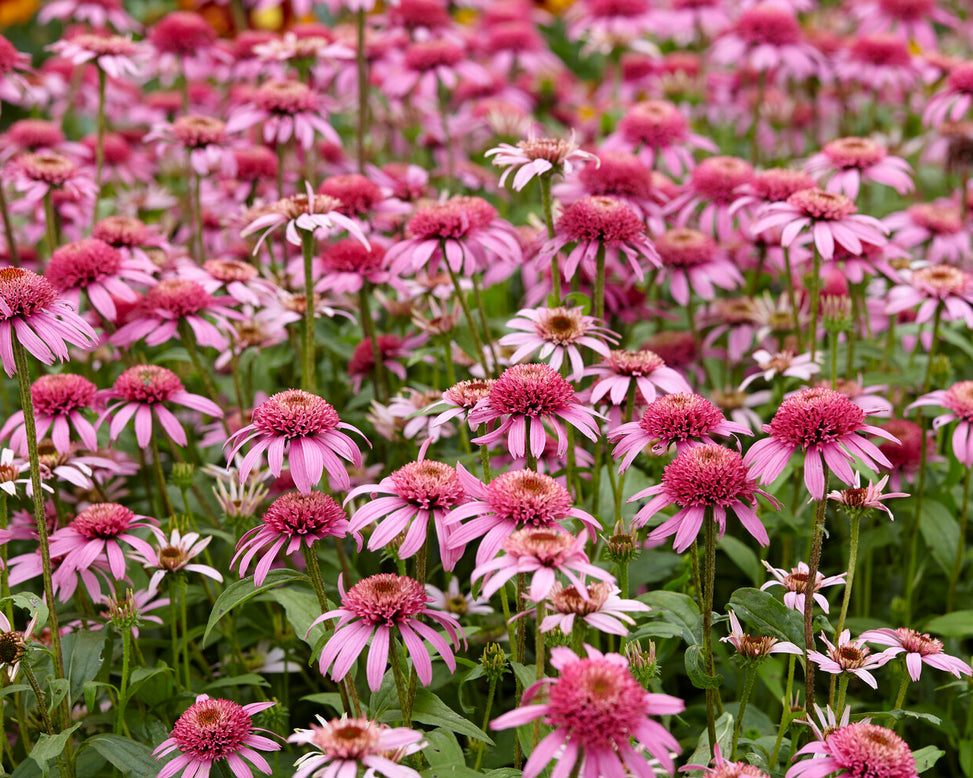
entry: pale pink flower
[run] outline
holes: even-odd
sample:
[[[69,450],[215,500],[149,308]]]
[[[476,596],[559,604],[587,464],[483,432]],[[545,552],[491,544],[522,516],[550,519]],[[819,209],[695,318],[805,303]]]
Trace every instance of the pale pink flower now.
[[[5,102],[17,103],[25,97],[30,95],[31,89],[25,77],[26,72],[30,70],[30,54],[18,51],[12,43],[5,37],[0,34],[0,105]]]
[[[253,728],[252,715],[278,704],[274,701],[251,703],[242,707],[238,703],[201,694],[196,697],[196,702],[179,717],[170,734],[153,752],[157,760],[176,750],[180,754],[160,770],[157,778],[170,778],[181,773],[183,778],[206,777],[217,762],[225,762],[235,778],[252,778],[251,765],[260,772],[269,775],[273,772],[271,766],[257,751],[275,751],[280,749],[280,744],[256,732],[265,731]]]
[[[213,417],[222,418],[223,411],[216,403],[202,396],[187,392],[176,374],[165,368],[153,365],[139,365],[128,369],[119,376],[111,389],[101,391],[99,399],[108,404],[98,421],[98,427],[106,418],[110,419],[109,433],[112,441],[116,440],[133,416],[137,444],[144,449],[149,446],[154,418],[175,443],[181,446],[187,445],[187,438],[181,423],[164,403],[173,403]]]
[[[98,446],[95,428],[81,411],[92,409],[97,389],[95,385],[82,376],[69,373],[42,375],[31,385],[31,395],[34,411],[37,443],[50,432],[52,442],[57,452],[68,453],[71,448],[70,432],[72,427],[87,449],[94,451]],[[9,417],[0,430],[0,439],[10,438],[10,445],[18,451],[27,454],[27,443],[24,413],[21,409]]]
[[[392,98],[403,99],[408,96],[411,100],[420,102],[436,98],[438,89],[455,90],[460,83],[474,83],[485,84],[490,81],[490,75],[484,67],[470,58],[468,50],[455,36],[431,37],[414,40],[383,64],[382,90]]]
[[[639,778],[656,778],[656,774],[643,752],[655,757],[669,773],[675,769],[670,753],[680,751],[679,743],[663,726],[647,717],[679,714],[685,708],[683,701],[670,695],[646,692],[628,670],[628,659],[618,654],[605,654],[586,645],[587,658],[580,658],[567,647],[556,647],[551,650],[551,664],[560,674],[558,678],[544,677],[525,690],[520,707],[491,721],[492,730],[522,726],[540,718],[554,730],[539,742],[524,766],[523,778],[535,778],[552,759],[557,759],[555,775],[559,778],[569,774],[582,759],[579,774],[587,777],[624,775],[626,769]],[[546,702],[530,704],[541,691],[546,691]],[[638,752],[632,748],[633,737],[640,748]]]
[[[712,238],[700,231],[683,227],[667,231],[655,237],[654,244],[662,265],[663,273],[669,280],[669,291],[675,301],[683,306],[689,305],[690,295],[694,293],[704,300],[713,300],[716,294],[716,287],[726,290],[732,290],[743,284],[743,278],[736,266]]]
[[[923,245],[922,254],[930,263],[962,264],[971,258],[971,233],[963,221],[960,207],[953,201],[948,199],[940,199],[930,202],[914,204],[905,210],[893,213],[882,220],[892,233],[890,240],[895,244],[909,251]]]
[[[833,67],[838,80],[871,89],[887,90],[903,94],[915,87],[920,78],[919,59],[913,55],[908,41],[897,35],[882,33],[858,34],[854,35],[847,47],[837,53]]]
[[[751,659],[759,659],[775,653],[785,653],[803,656],[804,650],[792,643],[772,637],[755,637],[745,633],[734,611],[729,610],[730,632],[728,636],[720,638],[720,642],[729,642],[741,656]]]
[[[805,171],[818,181],[826,181],[825,191],[844,194],[852,200],[857,199],[862,182],[873,182],[891,186],[900,196],[914,190],[911,167],[902,157],[890,156],[884,146],[869,138],[855,137],[847,137],[828,142],[819,154],[812,155],[805,165]]]
[[[68,36],[46,47],[61,57],[77,65],[92,62],[109,76],[115,79],[132,78],[139,79],[151,53],[144,44],[135,42],[127,36],[101,32],[83,32]]]
[[[848,673],[857,677],[876,690],[877,682],[870,671],[882,666],[893,657],[885,652],[870,656],[870,650],[865,644],[865,639],[861,637],[852,641],[850,631],[846,629],[837,637],[837,645],[831,643],[822,631],[821,638],[827,646],[826,654],[813,650],[808,650],[807,655],[809,660],[815,662],[822,671],[834,674]]]
[[[951,439],[953,453],[957,460],[968,467],[973,467],[973,381],[963,381],[953,384],[948,390],[937,390],[924,395],[911,404],[909,408],[916,407],[930,406],[946,408],[947,412],[933,419],[933,428],[937,429],[955,420],[959,420]]]
[[[960,20],[945,7],[933,0],[860,0],[850,6],[858,29],[863,33],[880,32],[894,35],[903,41],[924,50],[937,50],[941,44],[941,33],[936,30],[936,24],[955,29],[960,25]]]
[[[228,463],[247,443],[253,443],[240,465],[239,478],[242,484],[266,451],[270,470],[274,476],[281,476],[285,452],[291,474],[299,491],[305,495],[312,490],[325,471],[339,489],[346,490],[350,487],[349,476],[339,457],[360,468],[362,463],[360,450],[343,430],[349,430],[365,437],[356,427],[341,421],[335,409],[319,396],[298,389],[291,389],[274,395],[253,410],[250,424],[233,434],[224,445]]]
[[[545,598],[550,609],[541,622],[540,628],[543,633],[558,629],[564,634],[570,634],[577,618],[587,625],[604,633],[622,636],[627,635],[629,630],[627,625],[634,625],[635,621],[628,613],[646,613],[651,608],[638,600],[619,598],[620,590],[613,583],[606,581],[596,581],[589,583],[582,581],[580,586],[573,585],[565,587],[556,582]]]
[[[861,633],[861,640],[890,647],[882,653],[890,657],[904,653],[907,670],[912,680],[918,682],[923,664],[948,672],[957,677],[973,675],[973,669],[967,661],[944,653],[941,641],[909,628],[880,628]]]
[[[761,206],[784,201],[795,192],[814,187],[816,183],[806,172],[785,168],[770,168],[756,173],[750,181],[737,188],[737,196],[730,208],[731,215],[742,209],[751,217],[755,215]]]
[[[8,165],[4,172],[12,181],[14,188],[23,195],[24,205],[32,207],[38,205],[50,193],[58,192],[70,200],[85,203],[93,201],[97,194],[95,182],[90,175],[69,158],[54,151],[43,150],[38,152],[21,154]]]
[[[769,778],[768,774],[759,768],[742,761],[731,762],[724,759],[718,742],[714,747],[713,767],[696,764],[687,764],[680,768],[680,772],[701,771],[709,778]],[[769,640],[765,638],[757,640]]]
[[[236,175],[236,158],[227,146],[227,137],[226,124],[221,120],[207,115],[192,114],[180,116],[170,123],[157,123],[144,138],[144,142],[176,147],[185,151],[188,155],[190,168],[198,176],[206,177],[218,172],[230,179]]]
[[[769,545],[768,533],[756,514],[757,495],[762,495],[776,508],[780,504],[771,496],[760,489],[738,452],[713,444],[708,443],[688,448],[664,468],[661,484],[637,492],[629,499],[630,503],[651,496],[651,500],[637,512],[633,520],[633,527],[643,527],[659,510],[674,504],[680,508],[675,515],[653,530],[648,537],[648,541],[660,541],[675,534],[673,549],[680,554],[694,542],[702,526],[707,510],[711,510],[713,520],[718,526],[718,534],[721,538],[725,532],[727,512],[732,511],[751,535],[763,546]]]
[[[341,141],[335,130],[324,117],[325,113],[322,99],[312,88],[301,82],[290,80],[268,80],[250,94],[248,102],[231,110],[226,125],[226,132],[233,134],[254,126],[260,126],[262,141],[268,144],[286,144],[293,136],[306,152],[314,145],[316,135],[320,135],[330,143],[340,147]]]
[[[510,173],[516,171],[512,183],[512,189],[520,191],[535,177],[562,175],[570,175],[576,165],[582,162],[593,160],[598,164],[598,158],[593,154],[580,150],[575,141],[573,130],[570,139],[542,138],[535,137],[532,132],[525,141],[519,141],[516,146],[504,143],[485,152],[484,157],[495,157],[491,161],[494,166],[505,168],[499,180],[500,187],[504,185]]]
[[[755,173],[751,165],[742,159],[730,156],[715,156],[706,159],[693,169],[681,193],[665,207],[666,214],[675,214],[675,226],[684,228],[698,212],[697,222],[700,229],[722,241],[727,241],[732,237],[737,226],[746,229],[748,218],[739,210],[731,212],[731,206],[736,202],[738,189],[753,180]],[[755,232],[759,231],[754,226],[750,228]]]
[[[212,566],[191,561],[202,553],[212,540],[212,536],[202,537],[196,532],[181,533],[178,528],[172,530],[168,536],[155,526],[149,528],[155,537],[158,547],[152,554],[147,554],[141,549],[136,550],[135,557],[147,569],[151,569],[152,573],[147,589],[154,592],[166,575],[179,571],[194,572],[220,582],[224,581],[221,573]]]
[[[55,19],[65,22],[86,22],[95,29],[100,29],[109,24],[120,32],[136,32],[142,28],[125,10],[121,0],[48,0],[40,9],[37,20],[41,24],[46,24]]]
[[[420,750],[425,745],[422,733],[405,727],[392,728],[385,724],[367,719],[343,717],[327,721],[318,714],[318,724],[312,724],[309,730],[298,729],[287,738],[288,742],[310,745],[318,749],[301,756],[294,764],[298,768],[293,778],[343,778],[363,768],[368,776],[382,775],[388,778],[419,778],[419,773],[410,767],[400,764],[403,758]]]
[[[443,392],[442,401],[437,407],[446,406],[432,421],[432,426],[438,426],[446,423],[454,419],[465,421],[470,411],[482,400],[487,399],[494,379],[474,379],[459,382]],[[474,424],[470,423],[470,428],[474,428]]]
[[[886,475],[876,484],[868,482],[865,487],[861,487],[860,474],[856,472],[852,488],[829,492],[828,498],[836,501],[850,511],[861,512],[871,509],[884,511],[888,516],[890,520],[894,520],[891,510],[881,501],[889,499],[909,497],[909,493],[896,492],[882,493],[891,476]]]
[[[424,586],[429,597],[429,607],[452,614],[458,618],[465,616],[493,614],[494,610],[489,604],[489,598],[481,596],[475,598],[471,593],[463,595],[460,590],[460,578],[452,576],[446,590],[442,590],[428,583]]]
[[[803,381],[810,381],[821,369],[820,363],[821,359],[820,352],[814,360],[809,352],[797,355],[787,350],[773,354],[764,349],[759,349],[753,352],[752,357],[757,364],[758,369],[745,378],[740,385],[740,390],[744,390],[760,377],[769,384],[776,376],[797,378]]]
[[[568,7],[565,17],[568,24],[566,33],[569,39],[574,40],[586,39],[589,44],[605,42],[604,51],[610,51],[615,47],[623,48],[633,40],[641,36],[651,28],[653,4],[648,0],[579,0]]]
[[[371,639],[366,666],[366,676],[369,688],[374,692],[379,689],[388,664],[388,654],[394,628],[404,643],[420,682],[427,687],[432,681],[432,667],[429,653],[422,640],[427,640],[441,656],[449,669],[455,673],[456,665],[452,649],[442,635],[420,620],[421,615],[427,617],[446,630],[453,646],[458,648],[463,633],[459,623],[452,615],[428,609],[429,598],[421,584],[410,577],[391,574],[379,574],[365,578],[346,592],[339,577],[342,606],[327,612],[313,621],[311,627],[325,620],[339,617],[334,634],[327,640],[318,663],[322,676],[330,670],[330,677],[337,682],[343,679]]]
[[[853,778],[864,775],[874,775],[886,778],[919,778],[915,759],[907,744],[891,729],[861,721],[831,729],[818,740],[813,741],[796,752],[795,756],[811,754],[811,758],[795,762],[786,774],[786,778],[825,778],[829,776]]]
[[[953,121],[958,121],[964,118],[973,104],[973,62],[965,61],[954,66],[947,75],[944,88],[934,94],[927,103],[923,113],[923,122],[928,126],[937,126],[948,120]]]
[[[805,594],[809,572],[809,566],[804,562],[799,562],[797,566],[789,571],[772,567],[765,559],[762,563],[769,573],[774,576],[774,580],[767,581],[761,586],[761,590],[776,586],[783,586],[786,590],[783,598],[785,606],[800,613],[804,612]],[[822,609],[825,614],[829,614],[829,602],[819,590],[829,586],[844,584],[846,573],[825,577],[821,572],[817,572],[816,580],[813,586],[813,599]]]
[[[942,308],[943,321],[963,320],[968,327],[973,327],[973,273],[945,264],[922,267],[911,273],[908,283],[896,285],[888,292],[886,310],[888,314],[896,314],[918,307],[914,321],[920,325],[932,320],[937,309]]]
[[[585,375],[598,377],[590,388],[590,403],[596,404],[607,398],[612,405],[619,406],[624,402],[631,388],[635,387],[645,401],[651,403],[656,399],[657,393],[691,393],[691,388],[682,374],[666,365],[662,358],[650,350],[642,349],[637,351],[611,350],[605,360],[586,369]]]

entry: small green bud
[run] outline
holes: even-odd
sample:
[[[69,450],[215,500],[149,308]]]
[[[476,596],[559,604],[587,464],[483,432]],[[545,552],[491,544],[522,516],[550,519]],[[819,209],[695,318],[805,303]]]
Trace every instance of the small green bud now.
[[[648,688],[650,682],[659,676],[660,670],[656,657],[656,648],[654,642],[650,641],[648,650],[643,649],[639,641],[633,641],[626,644],[625,649],[625,655],[628,661],[630,671],[643,687]]]
[[[179,462],[174,464],[170,478],[171,483],[181,491],[190,489],[193,485],[196,468],[192,463],[184,462]]]
[[[492,681],[500,680],[505,671],[507,660],[506,655],[502,647],[497,643],[490,643],[485,646],[481,659],[481,663],[488,679]]]
[[[627,564],[636,558],[640,552],[633,536],[629,534],[614,534],[607,539],[606,547],[608,556],[611,561],[617,564]]]

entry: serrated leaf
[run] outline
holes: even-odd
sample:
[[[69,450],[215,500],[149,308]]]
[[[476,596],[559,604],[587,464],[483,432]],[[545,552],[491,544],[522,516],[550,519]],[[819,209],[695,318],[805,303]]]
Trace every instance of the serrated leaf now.
[[[735,591],[730,599],[729,605],[746,624],[749,634],[764,636],[772,636],[795,644],[800,648],[805,647],[803,617],[798,612],[788,608],[768,592],[753,588],[743,588]]]
[[[973,610],[963,610],[936,617],[929,621],[925,626],[926,631],[948,637],[955,637],[964,638],[973,636]]]
[[[87,740],[84,745],[93,749],[105,759],[125,775],[134,778],[153,778],[158,775],[160,764],[152,755],[152,749],[145,745],[134,740],[111,734],[99,734]]]
[[[945,755],[945,751],[930,745],[917,750],[912,753],[916,763],[916,769],[918,773],[922,773],[932,768],[941,756]]]
[[[81,726],[82,722],[78,722],[68,729],[51,736],[45,733],[40,735],[29,755],[32,761],[36,762],[46,776],[48,770],[48,763],[58,758],[63,752],[73,732]]]
[[[931,555],[944,573],[950,574],[955,564],[957,546],[959,542],[959,526],[952,513],[941,503],[928,499],[923,505],[922,519],[919,523],[920,530]]]
[[[690,680],[697,689],[712,689],[719,688],[722,684],[722,676],[707,674],[705,670],[705,660],[702,651],[702,646],[697,643],[688,647],[684,654],[685,667]]]
[[[259,594],[272,589],[278,585],[305,578],[304,574],[289,569],[278,569],[269,571],[262,586],[256,588],[252,576],[230,584],[218,597],[213,607],[203,635],[203,643],[205,644],[211,631],[220,620],[232,609],[251,600]]]

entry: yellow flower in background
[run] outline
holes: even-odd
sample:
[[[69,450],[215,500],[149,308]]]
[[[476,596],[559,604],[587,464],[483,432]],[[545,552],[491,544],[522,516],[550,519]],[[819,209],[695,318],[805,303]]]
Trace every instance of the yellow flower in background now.
[[[39,4],[39,0],[0,0],[0,30],[13,25],[26,23],[33,17],[38,8]]]
[[[566,10],[574,4],[575,0],[540,0],[539,4],[546,10],[555,15],[560,15]]]

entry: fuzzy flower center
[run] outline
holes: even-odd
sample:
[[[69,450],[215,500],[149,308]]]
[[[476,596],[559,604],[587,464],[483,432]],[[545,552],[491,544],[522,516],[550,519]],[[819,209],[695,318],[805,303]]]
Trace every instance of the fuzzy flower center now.
[[[876,165],[887,157],[888,152],[883,146],[868,138],[848,137],[835,140],[825,145],[823,152],[830,162],[839,168],[854,168],[863,169]]]
[[[686,440],[705,435],[726,420],[721,411],[705,398],[695,394],[682,392],[663,396],[648,405],[639,422],[640,428],[652,437],[669,442]]]
[[[456,66],[465,59],[466,54],[460,46],[450,41],[444,40],[429,40],[412,43],[405,51],[404,60],[406,67],[414,71],[421,72],[432,70],[441,67],[451,68]]]
[[[347,174],[329,177],[319,188],[318,193],[332,197],[341,202],[338,210],[346,215],[365,214],[383,199],[382,191],[379,186],[362,175],[358,174]]]
[[[421,207],[410,219],[406,228],[406,235],[421,240],[440,239],[457,239],[467,237],[472,231],[486,227],[496,217],[496,210],[485,201],[477,197],[457,197],[443,203],[437,203]]]
[[[89,33],[84,33],[69,39],[72,43],[98,56],[130,56],[136,53],[136,47],[130,39],[120,35]]]
[[[21,660],[26,650],[26,644],[21,633],[14,631],[0,632],[0,666],[7,665],[13,665]]]
[[[326,247],[321,258],[325,271],[365,274],[377,271],[382,268],[385,252],[379,245],[373,243],[368,249],[357,240],[348,238],[339,241]]]
[[[957,234],[962,228],[962,220],[960,210],[956,206],[930,203],[920,203],[909,208],[908,213],[913,222],[935,234]]]
[[[344,718],[333,720],[323,727],[312,726],[313,737],[311,742],[325,754],[335,760],[360,760],[376,752],[383,725],[366,719],[351,719]]]
[[[33,149],[57,146],[65,140],[65,136],[60,127],[49,121],[42,119],[27,118],[13,123],[7,131],[7,140],[14,146],[26,149]]]
[[[507,554],[516,559],[529,558],[536,560],[542,565],[548,567],[556,567],[563,562],[565,556],[574,542],[574,538],[569,534],[552,526],[544,528],[530,527],[516,530],[503,540],[502,547]]]
[[[645,720],[645,692],[627,669],[602,658],[592,659],[584,658],[566,665],[557,681],[550,686],[547,722],[556,728],[570,731],[572,740],[577,740],[586,753],[613,749],[620,744],[628,744],[630,737],[636,733]]]
[[[966,421],[973,421],[973,381],[963,381],[955,384],[947,390],[945,398],[944,405]]]
[[[876,66],[905,68],[911,66],[912,58],[908,48],[907,41],[898,35],[890,34],[874,34],[856,38],[852,45],[851,50],[852,55],[855,60]]]
[[[741,500],[751,503],[757,482],[749,477],[749,472],[738,452],[713,444],[705,444],[687,449],[665,468],[662,479],[666,494],[683,507],[693,507],[717,505],[727,506]]]
[[[967,291],[970,285],[970,276],[962,270],[945,264],[921,268],[913,273],[912,284],[917,288],[937,297],[942,298],[952,295],[962,295]]]
[[[572,154],[577,148],[576,144],[562,139],[548,138],[534,138],[518,142],[517,145],[529,160],[545,160],[556,166],[560,164]]]
[[[843,772],[852,778],[914,778],[917,774],[915,760],[906,742],[890,729],[864,722],[857,722],[834,730],[826,738],[827,750]]]
[[[421,584],[413,578],[391,574],[377,574],[364,579],[347,591],[342,600],[342,606],[370,624],[392,626],[425,612],[429,597]]]
[[[769,655],[774,647],[778,642],[777,638],[765,636],[752,636],[747,633],[737,637],[734,644],[740,654],[746,657],[755,659],[765,657]],[[745,773],[736,773],[733,775],[748,775]],[[758,776],[761,773],[753,773]]]
[[[152,311],[166,318],[180,318],[196,313],[209,307],[213,301],[212,296],[198,283],[184,279],[166,279],[161,281],[147,292],[143,301],[145,309]]]
[[[910,653],[918,653],[922,656],[934,655],[943,653],[943,643],[937,639],[931,638],[928,633],[919,633],[915,630],[907,628],[897,628],[896,633],[906,651]]]
[[[258,275],[257,269],[248,263],[239,260],[227,259],[210,259],[203,264],[203,269],[215,279],[225,283],[238,282],[248,282]]]
[[[525,364],[508,368],[493,384],[489,392],[489,404],[497,413],[536,417],[554,414],[567,408],[575,399],[574,388],[561,375],[546,364]]]
[[[177,721],[172,731],[172,737],[178,745],[181,752],[199,760],[212,761],[223,759],[236,754],[245,745],[245,741],[252,727],[252,719],[239,704],[225,699],[207,699],[195,703]]]
[[[702,197],[715,203],[728,205],[737,197],[736,188],[750,182],[754,176],[754,171],[750,164],[739,158],[727,156],[715,156],[704,160],[693,170],[690,179],[691,189]]]
[[[653,372],[665,365],[664,360],[652,351],[645,349],[637,351],[611,350],[606,361],[614,372],[621,375],[636,377],[650,376]]]
[[[811,387],[800,391],[783,402],[768,427],[769,434],[793,446],[806,450],[810,448],[835,442],[861,429],[865,420],[865,412],[843,395],[826,387]]]
[[[704,264],[713,260],[717,251],[717,244],[712,238],[697,230],[686,228],[677,228],[664,233],[655,239],[655,247],[664,265],[671,267],[682,268],[692,267]]]
[[[947,77],[947,84],[953,91],[962,92],[973,92],[973,63],[967,62],[956,65]]]
[[[817,220],[832,221],[839,221],[857,212],[857,207],[849,198],[842,194],[827,192],[817,188],[812,188],[799,191],[793,194],[787,199],[787,203],[800,211],[805,215]]]
[[[31,385],[31,394],[36,414],[40,416],[67,414],[79,408],[88,407],[92,404],[97,388],[90,380],[78,375],[66,373],[41,376]]]
[[[772,202],[781,202],[787,200],[793,193],[816,186],[812,178],[802,171],[780,168],[772,168],[756,174],[749,184],[760,199]]]
[[[252,100],[256,106],[268,112],[283,115],[292,115],[317,109],[317,99],[315,94],[308,86],[301,82],[291,81],[271,80],[262,85],[253,95]]]
[[[130,402],[149,403],[159,403],[167,400],[174,394],[183,390],[183,385],[176,374],[165,368],[153,365],[141,365],[127,369],[116,380],[113,386],[115,393],[122,398]]]
[[[98,503],[90,506],[76,516],[70,526],[87,539],[110,539],[116,537],[128,529],[134,516],[133,512],[124,506],[116,503]]]
[[[246,181],[250,181],[273,178],[276,174],[278,169],[278,162],[275,153],[262,145],[256,147],[234,150],[234,156],[237,168],[237,178]]]
[[[252,412],[252,424],[263,433],[284,437],[288,439],[314,436],[334,429],[341,422],[334,407],[320,397],[302,390],[290,389],[272,396]]]
[[[489,395],[494,383],[493,379],[481,380],[473,379],[459,382],[448,389],[443,393],[443,399],[464,409],[471,409],[478,402]]]
[[[611,245],[621,243],[639,241],[644,237],[645,228],[641,219],[631,207],[611,197],[591,196],[582,199],[566,207],[558,223],[558,230],[566,235],[570,241],[579,243],[593,241]]]
[[[292,196],[278,201],[271,206],[273,210],[285,216],[288,220],[292,221],[305,214],[323,214],[337,211],[341,203],[335,198],[325,195],[316,195],[310,200],[305,194]]]
[[[636,156],[619,152],[606,152],[599,155],[600,165],[588,164],[579,173],[579,180],[587,192],[597,196],[607,196],[626,197],[643,200],[650,198],[652,191],[652,183],[651,172]]]
[[[117,247],[129,247],[145,245],[152,239],[152,233],[142,221],[134,217],[117,215],[113,215],[100,220],[95,226],[92,232],[92,237],[102,240],[110,245]]]
[[[595,18],[633,18],[643,15],[649,11],[649,3],[645,0],[589,0],[586,4],[588,12]]]
[[[672,147],[684,140],[688,132],[688,124],[685,118],[675,105],[667,101],[653,100],[635,104],[619,122],[619,130],[624,138],[631,143],[640,144],[654,149]]]
[[[904,22],[913,22],[924,18],[931,14],[936,5],[935,0],[879,0],[878,4],[884,14]]]
[[[176,546],[168,545],[159,550],[159,563],[161,567],[171,571],[180,570],[188,559],[187,555],[183,549]]]
[[[556,307],[539,311],[540,315],[536,323],[538,335],[550,342],[559,345],[575,343],[588,332],[588,327],[581,309],[577,308]]]
[[[200,14],[187,11],[177,11],[168,14],[150,31],[149,39],[154,46],[161,51],[179,56],[191,56],[200,49],[209,47],[216,41],[217,33]]]
[[[52,254],[46,273],[49,280],[58,288],[63,290],[79,287],[84,287],[104,277],[114,275],[118,271],[122,258],[118,251],[107,243],[96,238],[86,238],[60,247]]]
[[[347,521],[347,516],[340,506],[330,496],[317,492],[303,493],[291,492],[278,497],[269,507],[263,517],[263,524],[277,534],[290,537],[299,536],[310,536],[315,538],[341,534]]]
[[[464,492],[455,469],[441,462],[430,460],[424,460],[410,463],[395,471],[389,476],[393,483],[400,497],[426,510],[450,508],[464,498]]]
[[[18,318],[27,318],[46,309],[57,300],[58,295],[53,285],[45,278],[25,269],[17,268],[1,268],[0,274],[0,321]]]
[[[547,527],[564,518],[571,507],[572,503],[570,494],[550,476],[529,470],[521,470],[505,473],[493,479],[486,487],[486,502],[498,518],[533,527]]]
[[[556,583],[547,598],[553,609],[559,613],[566,614],[588,615],[600,611],[607,601],[611,594],[611,585],[603,581],[594,581],[586,586],[588,596],[587,600],[583,599],[575,586],[563,587]]]
[[[776,5],[767,4],[753,6],[742,13],[736,25],[736,32],[738,36],[752,45],[784,46],[797,44],[801,39],[801,30],[799,22],[792,13]]]
[[[77,171],[77,166],[68,158],[58,153],[51,151],[40,151],[42,152],[23,154],[17,160],[20,168],[28,178],[57,186],[62,185],[73,177]]]
[[[202,115],[188,115],[177,118],[172,127],[172,134],[187,148],[200,148],[212,144],[220,144],[225,138],[225,123],[213,117]]]

